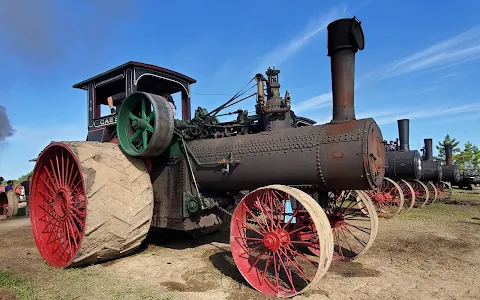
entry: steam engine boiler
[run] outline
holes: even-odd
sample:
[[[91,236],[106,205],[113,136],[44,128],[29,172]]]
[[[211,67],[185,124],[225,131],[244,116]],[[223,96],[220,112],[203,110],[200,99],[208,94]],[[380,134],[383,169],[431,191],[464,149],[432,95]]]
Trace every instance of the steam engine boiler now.
[[[451,144],[446,144],[444,145],[446,160],[446,164],[442,166],[442,172],[443,180],[452,184],[459,182],[461,180],[461,176],[460,171],[457,165],[453,165],[452,163],[453,157],[453,145]]]

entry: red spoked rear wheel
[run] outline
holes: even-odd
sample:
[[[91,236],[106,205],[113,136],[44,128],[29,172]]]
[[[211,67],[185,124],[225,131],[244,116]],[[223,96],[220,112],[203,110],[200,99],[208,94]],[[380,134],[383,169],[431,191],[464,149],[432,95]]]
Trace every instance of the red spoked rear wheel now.
[[[86,219],[86,193],[83,175],[79,168],[79,164],[75,156],[69,148],[51,145],[42,153],[41,161],[37,163],[32,182],[34,182],[34,192],[31,197],[30,212],[35,241],[40,252],[50,265],[57,267],[64,267],[70,264],[78,251],[84,234]]]
[[[323,277],[330,265],[333,254],[333,238],[328,219],[323,210],[309,195],[295,188],[281,185],[271,185],[253,191],[244,197],[237,206],[232,217],[230,233],[230,243],[233,257],[241,274],[252,287],[263,293],[279,297],[290,297],[305,292]],[[302,240],[298,234],[302,231],[310,231],[312,223],[316,229],[317,239],[313,241]],[[320,250],[313,256],[306,248],[313,247]]]
[[[390,218],[396,215],[403,209],[404,201],[404,196],[401,187],[394,181],[389,178],[385,177],[384,178],[381,185],[377,189],[373,190],[367,190],[365,191],[372,201],[376,208],[380,218]]]
[[[440,202],[444,202],[450,200],[451,200],[453,192],[450,184],[442,181],[443,182],[436,182],[435,185],[437,189],[438,193],[438,197],[437,201]]]
[[[429,200],[430,195],[428,187],[422,182],[419,180],[410,180],[412,181],[408,181],[414,190],[415,194],[415,200],[414,207],[418,208],[424,206]]]

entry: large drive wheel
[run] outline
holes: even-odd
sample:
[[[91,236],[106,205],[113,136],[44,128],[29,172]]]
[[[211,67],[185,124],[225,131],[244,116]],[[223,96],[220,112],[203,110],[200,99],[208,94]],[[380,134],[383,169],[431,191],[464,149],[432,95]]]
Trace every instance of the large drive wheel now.
[[[408,182],[410,183],[410,184],[413,188],[415,192],[415,202],[414,207],[418,208],[419,207],[423,207],[429,200],[430,195],[428,187],[422,182],[419,180],[413,180]]]
[[[411,185],[411,184],[407,182],[408,181],[401,179],[398,183],[400,187],[402,190],[404,197],[404,206],[401,212],[402,213],[408,212],[410,210],[414,207],[415,203],[415,191]]]
[[[150,227],[153,214],[153,193],[149,175],[143,162],[139,159],[126,157],[117,145],[110,143],[86,142],[57,142],[46,147],[39,156],[32,176],[30,214],[35,241],[40,253],[50,266],[58,267],[79,266],[116,258],[129,254],[140,245],[145,238]]]
[[[426,183],[425,184],[427,187],[428,188],[430,197],[428,202],[426,202],[426,204],[430,204],[434,203],[437,199],[438,197],[438,193],[437,189],[433,183],[434,182],[429,181]]]
[[[449,183],[441,181],[442,182],[436,182],[435,185],[438,191],[438,197],[437,201],[441,202],[445,202],[446,201],[451,200],[453,192],[451,185]]]
[[[333,236],[329,221],[323,210],[315,200],[307,194],[295,188],[281,185],[270,185],[253,191],[243,198],[234,211],[231,222],[230,235],[230,242],[232,255],[241,274],[252,287],[263,293],[279,297],[290,297],[305,292],[317,283],[324,275],[331,264],[333,253]],[[300,239],[299,235],[300,231],[309,231],[313,224],[318,237],[315,241],[305,241]],[[313,247],[321,249],[318,254],[311,256],[305,247]]]
[[[365,191],[372,201],[376,208],[380,218],[390,218],[398,214],[402,209],[404,205],[404,196],[401,187],[394,181],[389,178],[384,177],[382,184],[378,188],[374,190],[367,190]]]

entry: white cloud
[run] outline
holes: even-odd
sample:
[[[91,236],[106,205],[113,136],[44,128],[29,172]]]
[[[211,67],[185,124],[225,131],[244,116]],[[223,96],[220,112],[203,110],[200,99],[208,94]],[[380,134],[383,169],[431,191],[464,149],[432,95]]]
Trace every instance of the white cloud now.
[[[480,59],[480,26],[479,26],[453,37],[437,43],[418,52],[384,65],[355,79],[356,83],[355,89],[366,82],[373,82],[397,76],[413,73],[413,72],[425,74],[468,62],[475,60]],[[415,94],[421,94],[437,90],[441,87],[439,86],[433,86],[417,92]],[[447,78],[459,75],[458,71],[444,76],[443,78]],[[299,102],[298,107],[303,107],[303,102]],[[310,98],[306,102],[316,98],[319,96]],[[312,108],[315,106],[306,106]]]
[[[332,104],[332,94],[330,91],[329,93],[325,93],[311,98],[300,102],[296,105],[292,105],[292,110],[296,112],[297,113],[315,108],[315,109],[323,107],[331,106]]]
[[[414,108],[404,109],[401,110],[395,109],[376,111],[367,110],[362,112],[356,113],[356,119],[372,118],[380,125],[395,123],[400,119],[408,119],[412,120],[417,119],[426,119],[434,117],[440,117],[450,115],[454,115],[468,112],[470,116],[471,114],[476,113],[474,118],[480,116],[480,102],[456,107],[438,109],[434,107],[426,107],[422,106]],[[318,124],[324,124],[330,122],[332,118],[332,113],[330,112],[328,116],[329,117],[313,118]],[[452,119],[450,116],[448,120]]]
[[[448,78],[459,75],[461,73],[457,72],[453,72],[453,73],[448,74],[442,77],[444,78]]]
[[[453,37],[437,43],[418,52],[390,63],[388,63],[368,73],[361,77],[362,80],[375,81],[389,78],[414,72],[429,70],[435,68],[439,69],[443,67],[455,65],[480,58],[480,27],[476,27],[465,32]]]
[[[418,95],[427,93],[439,90],[442,87],[438,85],[433,85],[435,86],[430,86],[420,90],[420,91],[414,93]]]
[[[329,23],[337,19],[344,17],[348,7],[337,7],[330,10],[328,13],[321,16],[317,19],[309,24],[305,30],[300,34],[292,39],[289,43],[278,46],[264,57],[252,73],[255,74],[259,72],[263,72],[270,66],[278,66],[284,62],[306,46],[310,40],[326,29]]]
[[[390,116],[382,118],[376,118],[373,112],[371,115],[379,125],[394,123],[399,119],[411,119],[409,120],[418,119],[423,119],[450,115],[468,112],[473,112],[480,111],[480,103],[471,104],[448,108],[439,109],[423,107],[421,106],[410,110],[410,112],[394,113]]]

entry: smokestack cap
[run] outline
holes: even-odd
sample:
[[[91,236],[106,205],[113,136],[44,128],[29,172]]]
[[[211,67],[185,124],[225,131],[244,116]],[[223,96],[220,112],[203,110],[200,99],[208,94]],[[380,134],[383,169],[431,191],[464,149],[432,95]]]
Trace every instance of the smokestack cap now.
[[[351,49],[355,53],[359,50],[363,50],[365,45],[364,33],[361,27],[361,22],[355,17],[351,18],[347,18],[339,19],[331,23],[327,26],[328,36],[328,56],[330,56],[335,52],[344,49]]]

